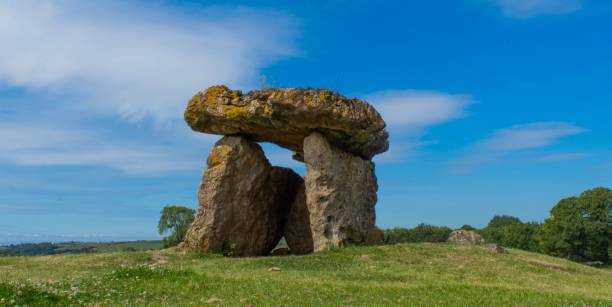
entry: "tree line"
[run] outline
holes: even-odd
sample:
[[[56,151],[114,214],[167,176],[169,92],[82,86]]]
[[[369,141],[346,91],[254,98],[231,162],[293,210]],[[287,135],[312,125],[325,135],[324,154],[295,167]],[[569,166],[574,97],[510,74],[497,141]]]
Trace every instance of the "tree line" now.
[[[574,261],[607,264],[612,263],[612,190],[605,188],[595,188],[584,192],[580,196],[565,198],[550,210],[550,216],[543,223],[535,222],[524,222],[516,217],[505,215],[496,216],[492,218],[485,228],[477,229],[469,225],[464,225],[460,229],[477,231],[487,242],[496,243],[506,247],[515,248],[569,259]],[[385,230],[385,243],[422,242],[445,242],[452,229],[448,227],[421,224],[413,228],[394,228]]]
[[[543,223],[535,222],[524,222],[516,217],[505,215],[494,216],[484,228],[477,229],[469,225],[464,225],[460,229],[476,231],[488,242],[495,243],[507,247],[542,253],[575,261],[607,264],[612,261],[612,190],[600,187],[583,192],[580,196],[567,198],[562,200],[550,210],[550,216]],[[169,247],[179,244],[184,238],[186,232],[195,215],[195,210],[179,206],[168,206],[163,209],[158,228],[160,234],[169,234],[164,239],[164,246]],[[384,243],[389,244],[416,242],[445,242],[452,231],[451,227],[420,224],[413,228],[394,228],[385,230]]]

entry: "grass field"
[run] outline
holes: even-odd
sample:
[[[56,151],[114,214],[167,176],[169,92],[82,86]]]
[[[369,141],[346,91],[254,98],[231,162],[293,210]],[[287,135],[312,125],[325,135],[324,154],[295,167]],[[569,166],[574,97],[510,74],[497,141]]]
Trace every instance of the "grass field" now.
[[[353,247],[305,256],[245,258],[226,258],[216,255],[183,254],[174,250],[23,257],[0,257],[0,305],[12,306],[19,305],[163,305],[176,306],[213,304],[235,306],[326,306],[386,306],[391,305],[414,306],[506,306],[612,306],[612,270],[593,268],[564,260],[517,250],[509,250],[509,254],[494,254],[478,247],[423,243],[368,247]]]

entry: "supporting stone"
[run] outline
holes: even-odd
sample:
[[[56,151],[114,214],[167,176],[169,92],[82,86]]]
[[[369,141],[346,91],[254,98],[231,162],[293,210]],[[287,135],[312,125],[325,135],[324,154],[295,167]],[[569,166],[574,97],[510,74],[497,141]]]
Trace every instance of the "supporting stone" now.
[[[352,243],[365,243],[369,230],[375,227],[375,209],[377,185],[373,163],[334,147],[320,133],[313,133],[304,139],[303,149],[306,166],[305,188],[306,206],[309,212],[314,252],[342,246]]]
[[[303,179],[299,186],[297,193],[288,213],[284,230],[284,236],[288,246],[293,254],[305,254],[313,252],[314,248],[310,222],[310,216],[308,208],[306,204],[306,199],[304,182]]]
[[[297,190],[292,170],[271,167],[260,146],[243,137],[233,136],[226,136],[216,143],[209,155],[199,192],[199,208],[198,213],[187,234],[183,246],[185,250],[197,250],[207,252],[221,252],[235,256],[254,256],[268,254],[276,245],[282,236],[283,220]]]

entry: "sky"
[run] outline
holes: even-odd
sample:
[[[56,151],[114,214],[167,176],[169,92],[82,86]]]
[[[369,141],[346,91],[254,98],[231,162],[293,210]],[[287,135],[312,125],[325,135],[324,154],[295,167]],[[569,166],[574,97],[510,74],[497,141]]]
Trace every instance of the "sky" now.
[[[323,87],[372,103],[386,121],[390,137],[390,151],[375,157],[379,188],[376,209],[378,227],[412,227],[420,223],[458,227],[465,224],[483,228],[494,215],[509,214],[526,221],[542,221],[559,200],[599,186],[612,188],[612,2],[600,0],[491,0],[419,1],[308,0],[286,1],[181,1],[5,0],[0,2],[0,244],[51,241],[104,241],[160,238],[155,229],[161,208],[172,203],[197,208],[197,190],[209,149],[221,137],[192,132],[181,117],[189,97],[212,85],[223,84],[245,91],[267,87]],[[291,159],[291,152],[269,144],[262,144],[271,163],[304,172],[304,166]]]

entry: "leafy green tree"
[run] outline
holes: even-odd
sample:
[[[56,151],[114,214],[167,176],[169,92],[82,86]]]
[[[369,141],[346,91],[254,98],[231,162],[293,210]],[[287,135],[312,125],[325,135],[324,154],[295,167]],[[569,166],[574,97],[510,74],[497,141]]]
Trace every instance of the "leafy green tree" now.
[[[163,244],[165,248],[177,245],[183,241],[186,233],[190,225],[194,220],[195,210],[185,207],[172,205],[164,207],[162,211],[158,226],[158,230],[161,235],[168,234],[163,240]]]
[[[551,211],[551,217],[547,219],[538,235],[539,243],[543,252],[554,256],[567,258],[576,261],[600,261],[607,264],[610,260],[610,250],[612,246],[612,190],[605,188],[597,188],[583,192],[579,197],[572,197],[561,200]]]
[[[536,239],[536,235],[540,226],[540,223],[524,223],[516,217],[505,215],[493,217],[486,227],[479,231],[483,237],[488,242],[496,243],[508,247],[532,251],[538,251],[539,248]]]
[[[468,224],[465,224],[459,228],[461,230],[474,231],[478,230],[476,228]]]
[[[480,231],[480,232],[484,239],[488,242],[497,243],[503,245],[504,237],[504,228],[509,225],[521,223],[520,219],[512,216],[506,215],[501,215],[499,216],[494,216],[490,221],[487,226]]]
[[[500,244],[504,246],[521,249],[524,250],[537,252],[539,248],[536,238],[537,233],[541,225],[540,223],[532,222],[524,223],[521,222],[517,223],[512,223],[502,227],[502,239]]]

